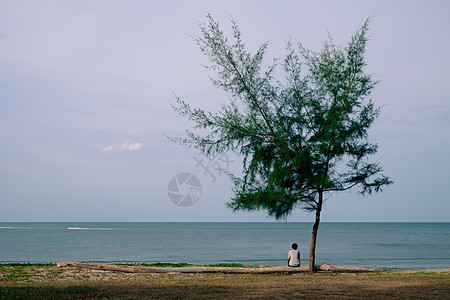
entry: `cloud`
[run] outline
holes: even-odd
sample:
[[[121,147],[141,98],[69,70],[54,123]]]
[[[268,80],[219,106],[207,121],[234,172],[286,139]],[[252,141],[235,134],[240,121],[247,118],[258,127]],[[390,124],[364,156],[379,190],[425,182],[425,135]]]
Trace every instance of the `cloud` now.
[[[110,145],[102,149],[102,153],[119,152],[130,151],[139,151],[143,149],[143,144],[138,142],[132,143],[126,141],[121,144],[116,144]]]

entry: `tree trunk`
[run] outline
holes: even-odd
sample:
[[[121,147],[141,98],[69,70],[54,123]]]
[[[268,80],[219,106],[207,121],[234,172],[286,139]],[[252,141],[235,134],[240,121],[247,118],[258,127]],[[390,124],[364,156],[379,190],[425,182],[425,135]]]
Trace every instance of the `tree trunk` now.
[[[315,252],[317,237],[318,229],[320,221],[320,215],[322,206],[323,198],[323,191],[319,191],[319,197],[317,205],[315,218],[315,222],[313,226],[311,244],[310,248],[309,267],[309,272],[313,274],[316,270],[315,265]]]

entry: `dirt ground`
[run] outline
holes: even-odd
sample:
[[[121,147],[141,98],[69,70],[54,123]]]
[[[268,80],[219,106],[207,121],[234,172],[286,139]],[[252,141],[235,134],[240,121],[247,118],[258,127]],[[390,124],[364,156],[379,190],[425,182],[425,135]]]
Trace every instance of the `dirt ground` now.
[[[392,270],[386,270],[374,273],[317,273],[312,275],[303,273],[291,274],[213,274],[203,273],[189,274],[171,273],[157,274],[127,273],[90,270],[78,268],[59,268],[55,266],[18,266],[14,267],[4,266],[0,270],[0,299],[450,299],[450,269]]]

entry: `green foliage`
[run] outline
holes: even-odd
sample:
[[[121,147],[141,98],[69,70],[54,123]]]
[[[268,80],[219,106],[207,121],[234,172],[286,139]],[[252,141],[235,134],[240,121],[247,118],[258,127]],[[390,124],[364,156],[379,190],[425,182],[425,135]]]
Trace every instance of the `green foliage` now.
[[[369,97],[372,89],[376,84],[371,75],[364,72],[365,63],[364,54],[367,39],[368,19],[344,49],[337,47],[330,38],[319,52],[306,49],[299,43],[295,45],[292,40],[287,43],[287,54],[281,62],[277,59],[263,71],[262,63],[268,43],[262,44],[254,54],[247,52],[236,22],[232,21],[232,42],[222,32],[218,22],[208,15],[208,23],[200,25],[201,35],[196,38],[196,43],[211,63],[207,68],[216,72],[217,77],[212,79],[213,84],[230,94],[232,99],[229,104],[224,104],[219,112],[206,112],[199,108],[191,108],[189,104],[178,98],[175,110],[193,122],[194,126],[185,139],[172,139],[178,142],[195,147],[208,154],[214,154],[236,149],[244,156],[243,177],[230,176],[234,183],[234,198],[226,205],[235,210],[265,210],[277,219],[287,216],[297,207],[320,212],[323,196],[336,192],[360,187],[359,191],[364,194],[381,191],[382,186],[393,183],[388,177],[380,174],[382,170],[381,165],[369,161],[369,157],[377,152],[377,145],[368,140],[368,130],[380,112]],[[274,79],[274,70],[280,64],[284,70],[285,78]],[[207,134],[198,134],[196,130],[208,130]]]
[[[0,267],[4,266],[8,267],[19,267],[36,266],[41,266],[45,267],[52,266],[56,266],[56,263],[32,263],[28,262],[26,263],[0,263]]]

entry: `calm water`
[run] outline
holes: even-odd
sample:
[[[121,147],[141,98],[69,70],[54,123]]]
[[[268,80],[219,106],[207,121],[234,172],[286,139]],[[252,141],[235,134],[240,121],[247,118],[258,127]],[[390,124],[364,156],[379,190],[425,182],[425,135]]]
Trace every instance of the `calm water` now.
[[[301,253],[301,264],[307,264],[312,223],[273,223],[0,223],[0,262],[48,262],[71,261],[112,262],[183,262],[205,264],[231,262],[250,264],[281,265],[286,263],[286,259],[291,243],[298,242]],[[337,266],[362,266],[408,268],[450,268],[450,223],[323,223],[320,224],[316,257],[317,263],[327,263]]]

